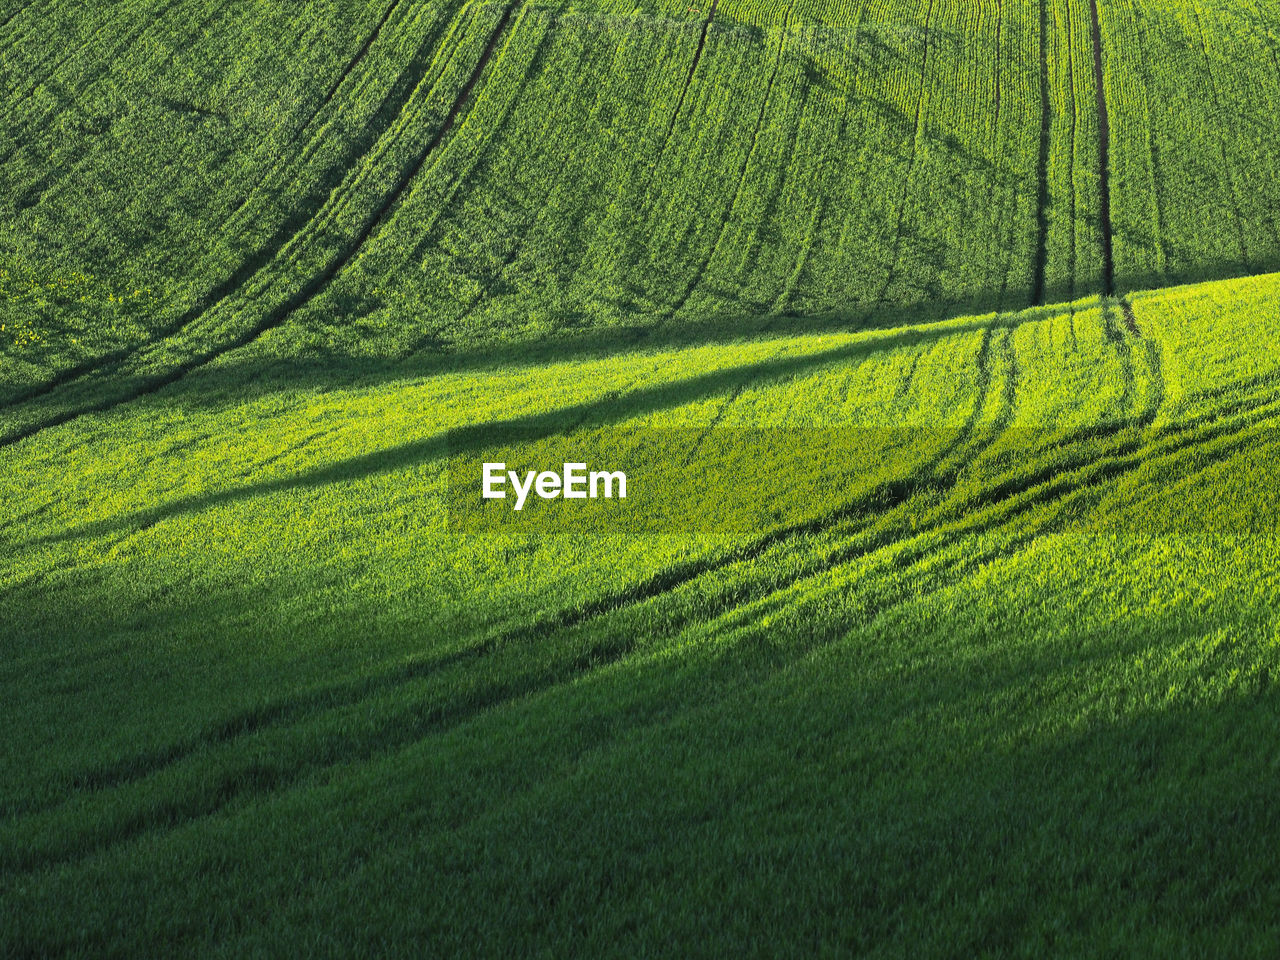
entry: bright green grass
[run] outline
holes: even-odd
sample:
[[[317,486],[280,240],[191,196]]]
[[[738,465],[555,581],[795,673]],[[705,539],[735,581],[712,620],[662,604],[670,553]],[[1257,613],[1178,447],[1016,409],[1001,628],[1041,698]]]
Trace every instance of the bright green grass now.
[[[372,949],[410,935],[439,947],[608,952],[741,950],[768,934],[783,953],[839,945],[896,952],[904,923],[939,954],[1005,947],[1017,954],[1102,944],[1142,951],[1183,943],[1262,955],[1274,934],[1273,808],[1275,543],[1258,524],[1273,521],[1277,360],[1260,346],[1276,336],[1280,286],[1271,276],[1134,298],[1140,338],[1099,302],[865,333],[789,334],[687,346],[653,344],[571,357],[485,358],[317,381],[320,372],[279,367],[248,380],[231,357],[191,377],[184,388],[38,436],[7,453],[3,622],[7,623],[3,856],[8,942],[21,948],[151,951],[161,942],[234,955],[316,939],[322,950]],[[661,534],[451,532],[444,512],[445,432],[505,421],[536,448],[570,427],[585,447],[659,435],[687,443],[716,424],[693,469],[709,473],[738,437],[834,434],[864,448],[868,462],[822,465],[845,481],[817,503],[787,499],[782,471],[757,475],[758,498],[791,510],[750,534],[720,535],[698,504]],[[648,446],[654,472],[677,455]]]
[[[1275,518],[1280,311],[1274,168],[1279,10],[1271,2],[1101,0],[1100,18],[1116,297],[1099,296],[1105,281],[1098,115],[1089,5],[1075,0],[813,2],[688,4],[319,2],[284,5],[148,0],[120,4],[0,1],[0,810],[0,952],[21,955],[709,955],[1273,955],[1277,910]],[[626,463],[634,496],[572,515],[543,507],[501,521],[468,508],[465,485],[489,456],[549,467],[577,453]]]

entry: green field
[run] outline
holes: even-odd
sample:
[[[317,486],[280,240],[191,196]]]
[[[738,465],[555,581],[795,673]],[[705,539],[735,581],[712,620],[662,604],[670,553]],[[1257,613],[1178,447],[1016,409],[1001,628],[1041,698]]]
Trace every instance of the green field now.
[[[0,956],[1274,956],[1280,929],[1280,487],[1280,3],[1275,0],[717,0],[713,3],[144,0],[0,0],[0,869]],[[578,459],[627,469],[628,500],[536,503],[521,513],[479,499],[481,462],[542,469]]]

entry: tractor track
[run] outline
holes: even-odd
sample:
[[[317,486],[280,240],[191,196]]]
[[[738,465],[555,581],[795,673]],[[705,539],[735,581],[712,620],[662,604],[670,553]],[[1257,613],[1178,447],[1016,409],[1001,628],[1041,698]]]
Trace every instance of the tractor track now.
[[[1112,297],[1115,289],[1113,230],[1111,213],[1110,150],[1111,133],[1108,104],[1106,95],[1103,47],[1098,0],[1089,0],[1096,106],[1099,124],[1099,178],[1100,200],[1099,218],[1102,247],[1102,274],[1103,296]]]
[[[1037,204],[1036,225],[1037,235],[1033,265],[1032,287],[1030,301],[1032,306],[1044,306],[1048,252],[1049,165],[1051,152],[1052,124],[1052,106],[1050,100],[1050,75],[1048,51],[1049,34],[1047,0],[1040,0],[1039,9],[1040,128],[1037,167]]]
[[[504,8],[476,63],[437,130],[414,163],[398,180],[340,255],[314,276],[297,292],[259,321],[229,340],[189,358],[166,372],[145,378],[145,382],[126,395],[108,398],[66,410],[0,438],[0,449],[20,442],[48,429],[65,424],[83,415],[106,412],[172,385],[224,355],[249,345],[270,330],[279,326],[323,291],[382,227],[413,181],[452,129],[483,73],[521,0],[512,0]],[[176,333],[206,311],[193,309],[175,329]],[[126,353],[126,358],[159,341],[151,341]],[[249,275],[242,278],[241,286],[261,270],[255,264]],[[76,378],[69,375],[59,383],[70,382]],[[104,368],[98,365],[86,372],[92,373]]]
[[[929,0],[923,27],[923,48],[920,75],[920,88],[915,109],[913,131],[910,140],[911,153],[903,177],[903,190],[896,220],[892,253],[887,274],[880,294],[875,303],[881,304],[888,303],[888,294],[896,277],[901,254],[902,236],[908,204],[911,198],[911,181],[920,153],[920,139],[923,132],[924,107],[929,90],[929,80],[928,69],[932,39],[930,33],[936,0]]]
[[[674,592],[709,573],[752,560],[801,536],[831,531],[837,524],[857,520],[855,507],[891,508],[932,487],[909,479],[870,491],[854,505],[764,535],[736,550],[662,571],[632,587],[529,622],[499,629],[469,646],[406,662],[381,674],[327,686],[259,706],[219,721],[194,739],[74,775],[72,789],[91,794],[140,782],[198,753],[257,734],[283,730],[295,722],[349,708],[380,694],[400,692],[407,683],[431,678],[442,671],[465,669],[479,659],[580,626]],[[309,753],[281,757],[277,764],[223,770],[212,788],[178,796],[132,814],[90,837],[76,837],[74,853],[63,841],[10,856],[8,867],[27,872],[75,862],[120,843],[222,811],[294,785],[334,765],[366,761],[445,733],[495,707],[552,690],[561,684],[621,661],[639,649],[633,631],[616,630],[567,652],[566,658],[541,670],[507,677],[459,701],[430,704],[415,700],[317,758]],[[1072,461],[999,482],[963,506],[973,522],[945,513],[903,539],[894,528],[859,527],[799,568],[766,583],[763,596],[751,582],[726,585],[710,601],[708,625],[721,624],[747,601],[759,602],[778,597],[802,581],[899,545],[913,566],[956,546],[956,537],[997,533],[1030,510],[1088,492],[1150,464],[1154,458],[1172,458],[1217,440],[1231,441],[1280,418],[1280,397],[1272,383],[1257,396],[1238,403],[1230,421],[1216,415],[1190,421],[1166,433],[1151,451],[1126,441],[1102,460]],[[986,562],[1013,552],[1042,531],[1036,528],[988,550],[974,562]],[[15,817],[34,816],[63,807],[62,802],[9,811]],[[881,565],[889,572],[902,570],[902,558],[895,554]],[[895,601],[870,598],[872,614]],[[1233,455],[1231,449],[1211,452],[1211,463]],[[948,533],[928,543],[919,539],[930,532]],[[1096,439],[1097,433],[1083,428],[1081,439]]]
[[[756,152],[777,77],[780,71],[787,37],[786,33],[794,0],[783,14],[780,32],[778,54],[763,95],[760,108],[753,127],[750,141],[736,179],[733,194],[720,221],[715,240],[677,300],[665,311],[663,322],[670,321],[679,315],[702,282],[722,242],[735,207],[740,199],[752,158]]]
[[[672,135],[676,123],[683,106],[705,48],[709,30],[715,17],[718,6],[718,0],[712,0],[707,17],[703,23],[698,43],[675,106],[673,110],[662,141],[655,167],[660,162]]]
[[[0,402],[0,409],[11,409],[48,395],[63,386],[100,370],[107,370],[174,336],[240,289],[280,253],[297,231],[281,228],[254,255],[246,259],[224,280],[216,284],[173,322],[157,330],[143,342],[117,349],[63,369],[44,382]],[[364,58],[389,21],[390,17],[403,0],[393,0],[357,55],[347,63],[338,81],[332,85],[321,105],[316,107],[281,149],[283,151],[297,142]],[[224,229],[229,227],[256,193],[256,189],[249,191],[226,219]]]

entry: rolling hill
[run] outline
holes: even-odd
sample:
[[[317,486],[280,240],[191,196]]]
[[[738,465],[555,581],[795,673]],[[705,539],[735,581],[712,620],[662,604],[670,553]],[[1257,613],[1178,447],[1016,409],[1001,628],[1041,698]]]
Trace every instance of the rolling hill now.
[[[1272,955],[1280,912],[1280,806],[1275,803],[1280,562],[1275,534],[1280,405],[1280,4],[1265,0],[877,0],[848,3],[297,2],[0,0],[0,717],[0,951],[17,955],[872,955],[877,956]],[[482,463],[534,469],[579,460],[628,473],[626,501],[481,502]]]

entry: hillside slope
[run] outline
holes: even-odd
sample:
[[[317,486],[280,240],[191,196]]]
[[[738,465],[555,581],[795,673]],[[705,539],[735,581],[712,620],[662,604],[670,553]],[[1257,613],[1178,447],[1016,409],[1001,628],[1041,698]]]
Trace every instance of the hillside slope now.
[[[0,723],[0,952],[24,955],[472,954],[973,956],[1099,953],[1270,956],[1277,935],[1276,638],[1280,289],[1277,168],[1280,7],[1268,0],[952,0],[624,5],[327,0],[286,5],[149,0],[114,5],[0,1]],[[578,459],[628,472],[628,500],[532,503],[525,513],[477,498],[483,462],[540,468]]]
[[[35,437],[8,451],[1,621],[6,624],[3,882],[11,944],[33,949],[154,951],[162,942],[231,955],[288,948],[303,923],[341,952],[401,936],[471,952],[511,943],[629,955],[668,944],[718,953],[747,949],[762,929],[802,942],[894,951],[901,923],[935,931],[934,954],[1001,941],[1017,954],[1109,941],[1143,951],[1190,942],[1243,955],[1273,942],[1276,820],[1269,789],[1275,732],[1275,473],[1280,277],[1260,277],[1141,296],[1122,306],[1097,301],[859,333],[796,334],[516,358],[486,356],[321,383],[205,369],[183,387]],[[627,514],[475,518],[449,480],[477,476],[481,459],[540,464],[571,451],[612,452],[636,484]]]
[[[1264,270],[1278,264],[1275,101],[1280,95],[1274,10],[1236,2],[1118,3],[941,0],[767,7],[729,0],[711,10],[658,6],[630,12],[600,5],[325,2],[280,9],[174,0],[76,8],[48,0],[13,7],[4,32],[0,183],[2,435],[11,437],[164,385],[275,328],[286,327],[289,355],[391,357],[574,328],[684,326],[829,313],[859,325],[891,305],[917,305],[927,319]]]

